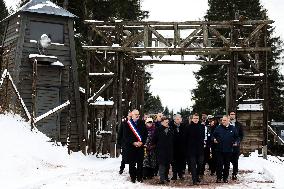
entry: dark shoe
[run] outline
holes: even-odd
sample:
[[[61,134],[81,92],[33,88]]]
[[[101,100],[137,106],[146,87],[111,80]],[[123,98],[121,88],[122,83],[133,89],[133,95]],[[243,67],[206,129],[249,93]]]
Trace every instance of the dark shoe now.
[[[120,176],[123,172],[123,170],[120,170],[119,172]]]
[[[221,179],[217,179],[216,182],[217,183],[221,183],[222,182]]]
[[[174,176],[170,179],[173,180],[177,180],[177,176]]]
[[[203,178],[203,175],[201,178],[201,176],[195,180],[199,183],[200,183]]]
[[[137,179],[138,182],[143,183],[143,179]]]
[[[236,175],[232,175],[232,180],[237,180],[237,176]]]
[[[136,179],[135,178],[131,178],[131,182],[134,183],[136,182]]]
[[[228,183],[228,180],[226,179],[223,180],[224,183]]]
[[[184,180],[184,177],[182,176],[179,177],[180,180]]]
[[[161,185],[166,183],[164,182],[166,181],[159,181],[158,184],[162,184]]]
[[[197,185],[197,182],[195,181],[193,181],[193,185]]]
[[[170,179],[168,178],[166,178],[165,181],[170,182]]]

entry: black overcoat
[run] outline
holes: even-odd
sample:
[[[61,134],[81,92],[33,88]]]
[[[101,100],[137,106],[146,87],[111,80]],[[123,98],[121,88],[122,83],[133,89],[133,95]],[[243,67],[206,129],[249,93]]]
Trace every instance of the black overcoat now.
[[[148,132],[147,131],[144,121],[140,120],[138,120],[136,125],[135,127],[137,131],[140,135],[141,136],[143,145],[140,147],[136,147],[132,144],[135,142],[138,142],[138,140],[133,132],[130,128],[127,122],[124,122],[122,126],[123,126],[123,157],[126,163],[140,162],[143,161],[144,155],[144,147],[147,137]]]
[[[199,156],[204,154],[204,146],[205,130],[205,126],[203,125],[199,122],[196,124],[192,122],[186,126],[186,131],[185,136],[186,140],[185,145],[186,143],[186,153],[188,158],[194,156]]]
[[[159,164],[166,165],[171,163],[173,159],[173,132],[171,128],[169,126],[168,128],[168,132],[166,132],[167,127],[161,126],[157,128],[156,129],[153,138],[152,143],[156,148],[157,155],[157,159]]]
[[[186,150],[185,143],[185,126],[182,122],[179,127],[173,122],[172,122],[170,126],[171,129],[172,127],[173,135],[173,160],[176,161],[184,161],[186,156],[185,151]]]

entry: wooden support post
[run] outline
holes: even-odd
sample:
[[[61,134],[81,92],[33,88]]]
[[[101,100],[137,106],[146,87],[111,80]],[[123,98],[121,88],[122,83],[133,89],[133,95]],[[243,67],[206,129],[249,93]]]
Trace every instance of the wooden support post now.
[[[31,123],[31,129],[32,131],[35,127],[34,119],[36,118],[36,92],[37,76],[37,59],[34,59],[33,66],[33,70],[32,91],[32,106]]]
[[[203,46],[206,47],[208,46],[208,29],[207,25],[204,24],[203,27]]]
[[[8,87],[9,89],[9,77],[7,73],[6,77],[5,90],[6,88],[5,93],[5,101],[4,110],[8,111],[9,106],[9,102],[8,97],[9,91]],[[7,68],[9,68],[8,63],[7,56],[5,56],[5,61],[3,62],[6,62],[6,70],[10,70]]]
[[[82,137],[83,141],[81,141],[81,148],[82,152],[86,155],[86,146],[87,140],[86,142],[88,135],[87,137],[88,129],[88,125],[89,109],[89,105],[88,101],[90,94],[89,96],[90,90],[90,81],[89,74],[90,72],[91,56],[90,52],[87,52],[87,59],[85,67],[85,77],[86,87],[85,94],[84,109],[83,126]],[[92,35],[89,34],[89,39],[88,39],[91,44],[92,39]]]
[[[150,26],[149,25],[145,25],[144,28],[144,47],[152,47],[152,33],[150,29],[149,28]]]
[[[141,89],[140,88],[141,92],[141,102],[140,106],[141,106],[140,110],[142,115],[144,115],[145,111],[144,113],[144,103],[145,105],[144,99],[145,85],[145,66],[143,66],[143,70],[141,74],[142,74],[141,77],[141,87],[140,85]]]
[[[237,64],[238,60],[238,56],[237,52],[234,52],[233,51],[230,65],[228,67],[227,86],[226,106],[226,112],[229,113],[229,111],[236,111],[237,107],[236,101],[237,99],[237,89],[238,83],[237,72],[238,74],[237,68],[238,70]]]
[[[268,52],[265,52],[265,62],[264,79],[264,83],[263,88],[264,86],[263,93],[264,100],[263,103],[263,138],[264,136],[263,145],[263,158],[266,159],[267,159],[267,151],[268,145],[267,147],[268,141],[268,128],[269,110],[269,106],[268,89],[268,67],[267,63],[268,59]],[[264,45],[266,48],[267,44],[267,27],[266,25],[263,29],[264,37]]]
[[[178,24],[174,24],[174,45],[175,47],[180,45],[180,31],[178,27]]]
[[[124,61],[123,54],[121,53],[119,53],[119,77],[118,92],[118,96],[119,94],[118,99],[118,125],[121,125],[122,113],[123,109],[122,108],[122,101],[123,85],[123,81],[124,77],[123,79],[124,65]]]
[[[114,76],[113,89],[112,87],[113,93],[113,99],[114,103],[113,108],[111,114],[111,126],[112,131],[110,144],[108,144],[110,148],[110,155],[111,157],[115,157],[115,152],[116,134],[116,128],[118,125],[119,104],[119,89],[118,89],[120,74],[119,68],[120,64],[119,53],[117,52],[115,53],[114,62]]]

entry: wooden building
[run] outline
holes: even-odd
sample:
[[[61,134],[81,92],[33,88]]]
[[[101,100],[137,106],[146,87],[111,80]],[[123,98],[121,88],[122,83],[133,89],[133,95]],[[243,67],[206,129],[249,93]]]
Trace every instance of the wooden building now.
[[[239,103],[237,112],[238,120],[238,121],[242,123],[244,132],[244,136],[243,140],[241,144],[241,153],[247,155],[251,152],[252,152],[259,149],[260,153],[263,146],[264,139],[263,130],[263,107],[261,103],[258,103],[254,104],[240,104]]]
[[[59,112],[55,113],[36,123],[36,127],[41,131],[54,140],[64,143],[69,143],[70,149],[75,151],[79,150],[84,144],[83,128],[81,124],[81,109],[79,93],[78,78],[73,25],[76,16],[66,10],[47,0],[31,0],[16,12],[5,19],[6,27],[4,38],[2,44],[3,48],[11,50],[5,56],[1,67],[8,70],[24,102],[31,114],[34,110],[35,118],[47,112],[69,100],[71,104]],[[51,40],[50,45],[44,48],[39,43],[39,42],[44,33]],[[13,98],[11,98],[10,109],[16,109],[13,105]],[[33,93],[36,93],[33,99]]]

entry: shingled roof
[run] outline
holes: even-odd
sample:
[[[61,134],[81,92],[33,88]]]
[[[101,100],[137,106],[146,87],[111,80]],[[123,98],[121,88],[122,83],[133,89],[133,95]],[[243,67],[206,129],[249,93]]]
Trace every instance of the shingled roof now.
[[[16,12],[16,13],[21,12],[28,12],[42,14],[46,14],[59,16],[68,17],[76,17],[75,15],[66,10],[52,2],[48,0],[30,0],[30,1],[21,7]]]

